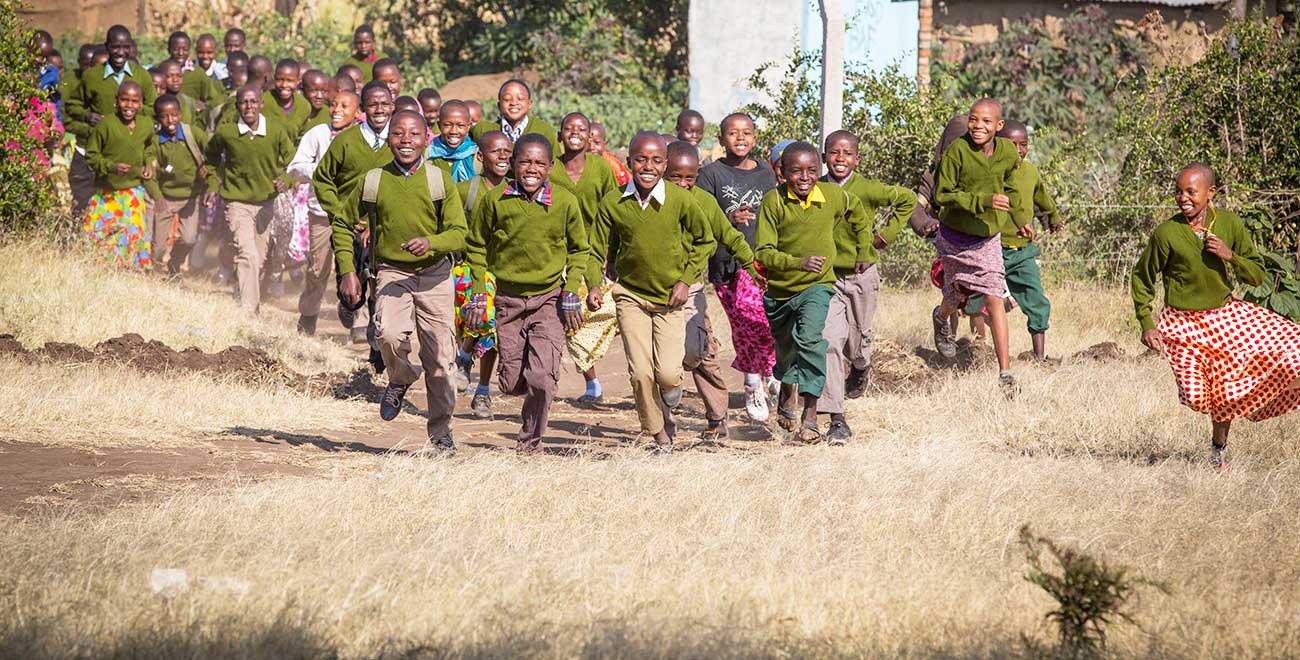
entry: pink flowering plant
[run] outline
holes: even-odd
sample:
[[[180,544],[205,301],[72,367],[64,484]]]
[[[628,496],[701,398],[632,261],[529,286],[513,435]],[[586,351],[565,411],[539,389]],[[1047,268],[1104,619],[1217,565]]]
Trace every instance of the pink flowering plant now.
[[[0,0],[0,142],[4,147],[4,154],[0,158],[0,232],[36,226],[54,205],[53,187],[48,175],[50,165],[49,152],[62,136],[63,130],[57,119],[54,106],[44,98],[39,89],[39,66],[30,49],[32,30],[17,17],[20,0]]]

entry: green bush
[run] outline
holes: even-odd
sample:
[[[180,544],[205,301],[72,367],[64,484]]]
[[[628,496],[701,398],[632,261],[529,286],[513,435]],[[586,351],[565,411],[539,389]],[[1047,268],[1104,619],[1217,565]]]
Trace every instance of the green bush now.
[[[4,145],[4,153],[0,158],[0,231],[37,228],[44,222],[46,213],[54,207],[53,189],[47,176],[48,164],[42,156],[47,145],[30,132],[26,119],[30,99],[40,98],[37,63],[30,50],[30,42],[33,32],[17,18],[17,10],[23,5],[17,0],[0,0],[0,107],[0,145]]]
[[[535,113],[557,123],[565,113],[579,111],[605,126],[608,144],[613,151],[625,147],[637,131],[646,130],[672,134],[679,107],[665,105],[643,95],[625,94],[581,94],[564,90],[554,90],[540,96],[535,106]]]

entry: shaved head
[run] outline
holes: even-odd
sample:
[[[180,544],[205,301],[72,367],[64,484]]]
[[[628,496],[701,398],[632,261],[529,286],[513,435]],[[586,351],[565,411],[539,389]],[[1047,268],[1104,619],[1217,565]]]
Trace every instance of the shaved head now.
[[[629,145],[629,153],[635,152],[644,147],[657,143],[660,149],[667,151],[667,144],[662,135],[656,132],[648,131],[640,131],[632,139]]]
[[[1177,181],[1184,181],[1186,177],[1203,177],[1210,187],[1217,187],[1217,177],[1213,168],[1203,163],[1197,162],[1193,162],[1178,172]]]
[[[1001,118],[1003,113],[1003,107],[1001,103],[991,98],[982,98],[974,103],[971,108],[971,113],[973,114],[979,109],[986,108],[995,113],[996,117]]]
[[[997,132],[998,137],[1012,138],[1018,136],[1028,137],[1028,129],[1023,123],[1013,120],[1005,120],[1003,129]]]

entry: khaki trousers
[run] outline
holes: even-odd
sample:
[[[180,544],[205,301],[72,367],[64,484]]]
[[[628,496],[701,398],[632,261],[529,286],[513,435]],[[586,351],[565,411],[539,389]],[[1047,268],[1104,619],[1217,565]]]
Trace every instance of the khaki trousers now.
[[[327,216],[309,214],[309,248],[303,290],[299,296],[298,309],[301,316],[314,317],[319,315],[324,294],[329,280],[332,276],[334,263],[332,248],[332,224]]]
[[[420,378],[422,366],[428,401],[428,439],[438,439],[448,434],[455,402],[455,389],[450,378],[456,353],[453,341],[454,323],[454,285],[451,279],[451,265],[448,260],[420,271],[412,272],[381,263],[377,274],[375,316],[376,339],[385,363],[390,384],[408,385]],[[414,332],[419,342],[419,368],[411,362],[411,336]]]
[[[865,370],[870,368],[874,317],[878,301],[880,281],[878,268],[874,265],[861,274],[850,274],[837,280],[827,314],[825,334],[828,343],[827,354],[826,383],[818,403],[818,413],[842,414],[846,390],[847,366]]]
[[[175,223],[179,223],[179,236],[171,247],[166,266],[169,273],[176,274],[188,256],[197,240],[202,207],[201,196],[196,196],[184,199],[175,199],[164,197],[155,201],[151,210],[150,233],[152,248],[157,263],[161,263],[164,255],[168,253],[167,243]]]
[[[629,367],[629,375],[642,432],[653,436],[668,428],[673,431],[671,412],[664,406],[662,396],[680,386],[683,378],[682,367],[685,356],[685,311],[680,308],[673,310],[664,305],[654,304],[638,297],[619,285],[615,285],[613,292],[619,326]]]
[[[691,373],[698,392],[703,400],[707,419],[712,423],[725,419],[728,405],[728,392],[717,357],[718,344],[712,333],[711,323],[708,314],[706,288],[702,282],[691,286],[689,295],[683,310],[685,317],[685,355],[682,367]]]
[[[226,201],[226,219],[232,235],[235,252],[234,262],[237,294],[242,308],[249,314],[257,314],[260,304],[260,290],[261,276],[268,257],[268,246],[274,207],[273,201],[254,203]]]

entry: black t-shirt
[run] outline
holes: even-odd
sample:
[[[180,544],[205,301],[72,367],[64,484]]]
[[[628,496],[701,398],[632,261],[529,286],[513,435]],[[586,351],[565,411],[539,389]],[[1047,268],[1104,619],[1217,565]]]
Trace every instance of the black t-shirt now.
[[[747,170],[728,165],[721,161],[715,161],[701,168],[696,185],[714,197],[726,216],[742,206],[750,206],[753,213],[757,216],[763,196],[776,186],[775,173],[766,163],[756,160],[757,167]],[[708,265],[709,281],[715,283],[730,283],[740,268],[724,246],[720,246],[710,259]],[[745,237],[751,248],[754,248],[757,223],[757,218],[748,225],[734,225]]]

